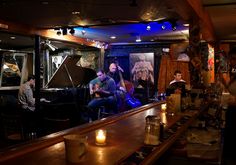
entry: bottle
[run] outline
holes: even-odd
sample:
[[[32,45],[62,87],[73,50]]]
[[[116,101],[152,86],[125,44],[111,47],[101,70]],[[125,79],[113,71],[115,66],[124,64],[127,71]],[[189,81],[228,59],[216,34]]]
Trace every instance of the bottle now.
[[[152,115],[148,115],[146,118],[145,135],[144,143],[148,145],[157,145],[161,142],[159,140],[160,132],[160,118],[158,116]]]

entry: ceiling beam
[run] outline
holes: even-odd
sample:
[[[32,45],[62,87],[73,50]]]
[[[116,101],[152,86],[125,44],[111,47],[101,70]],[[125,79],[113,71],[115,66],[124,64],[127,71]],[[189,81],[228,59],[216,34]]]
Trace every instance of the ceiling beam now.
[[[178,3],[173,3],[173,0],[167,0],[167,5],[175,10],[183,20],[188,22],[189,23],[196,20],[197,22],[199,19],[200,27],[203,39],[207,41],[208,42],[212,42],[216,41],[215,33],[214,30],[211,19],[210,18],[207,12],[203,8],[201,0],[178,0]]]
[[[213,26],[211,19],[208,14],[207,11],[205,11],[201,0],[185,0],[187,1],[189,5],[193,10],[196,14],[200,20],[200,26],[202,35],[204,40],[206,40],[208,42],[215,42],[216,40],[215,32]]]

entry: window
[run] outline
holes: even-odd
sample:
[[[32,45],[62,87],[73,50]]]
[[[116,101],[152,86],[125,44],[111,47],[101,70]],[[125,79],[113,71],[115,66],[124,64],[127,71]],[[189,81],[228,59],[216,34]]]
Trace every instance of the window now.
[[[20,86],[20,85],[22,78],[23,71],[25,67],[26,58],[26,54],[24,53],[3,53],[1,67],[1,76],[0,85],[2,87],[7,87]]]

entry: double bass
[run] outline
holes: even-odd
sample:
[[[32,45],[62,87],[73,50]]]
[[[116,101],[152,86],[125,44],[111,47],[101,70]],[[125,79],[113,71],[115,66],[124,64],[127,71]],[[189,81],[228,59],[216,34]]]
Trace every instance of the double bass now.
[[[138,107],[142,105],[140,101],[138,99],[134,98],[133,94],[134,90],[134,85],[130,82],[126,80],[124,80],[121,72],[119,68],[118,70],[119,65],[117,64],[116,63],[120,79],[119,86],[124,88],[125,89],[124,94],[123,98],[122,96],[123,102],[123,106],[121,106],[121,111],[124,111],[124,109],[130,109]]]

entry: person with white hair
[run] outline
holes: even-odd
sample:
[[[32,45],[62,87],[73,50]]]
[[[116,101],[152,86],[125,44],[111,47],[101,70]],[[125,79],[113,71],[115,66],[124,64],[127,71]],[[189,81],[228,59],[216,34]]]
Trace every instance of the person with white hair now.
[[[147,61],[146,62],[146,58],[145,55],[140,55],[139,57],[139,61],[135,62],[134,66],[131,71],[131,72],[133,76],[133,81],[136,82],[141,80],[144,81],[150,81],[153,85],[154,81],[154,78],[152,74],[154,70],[152,65],[151,62]]]

